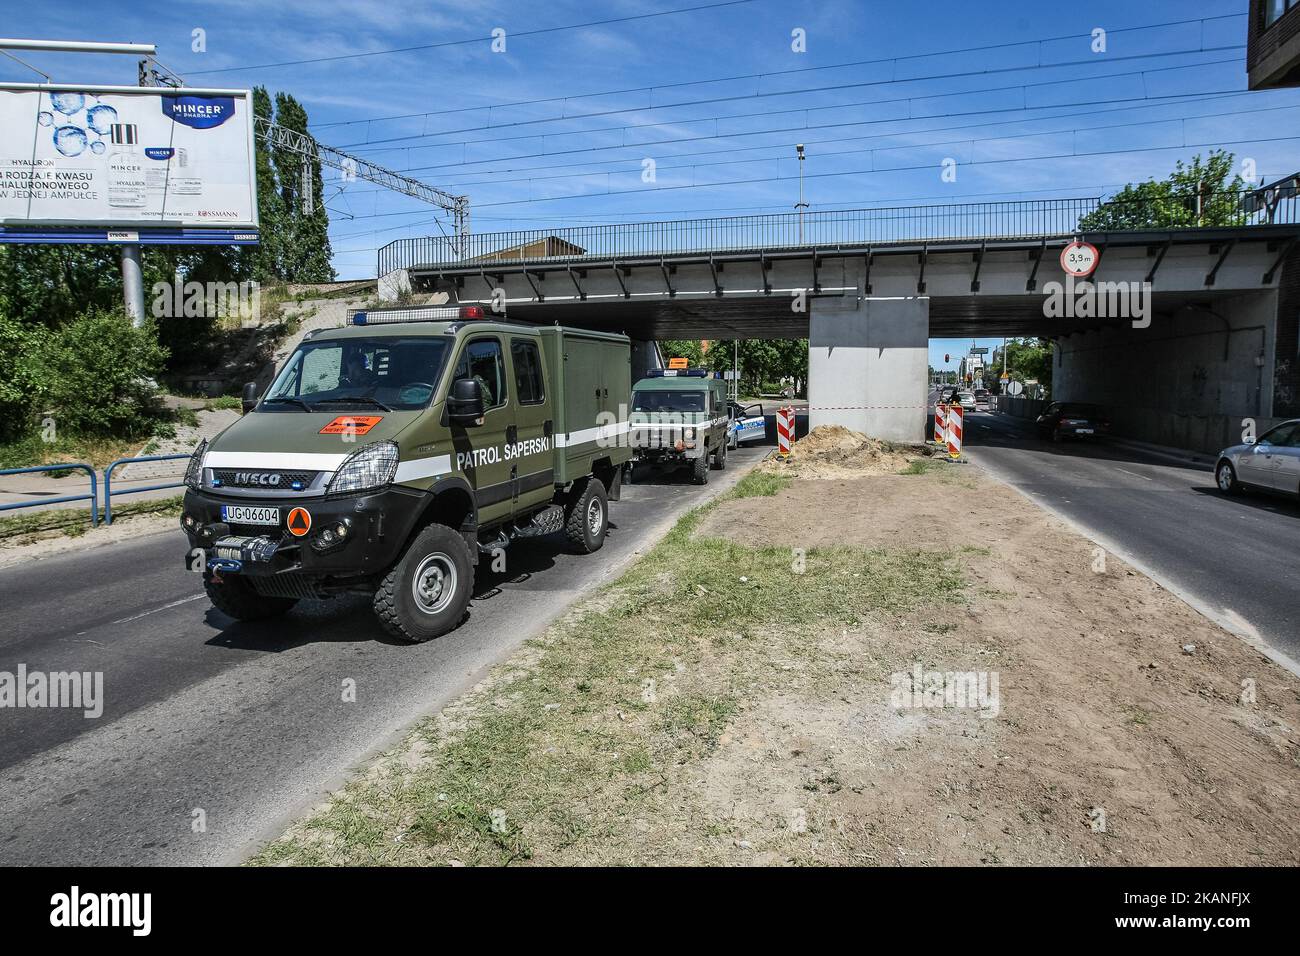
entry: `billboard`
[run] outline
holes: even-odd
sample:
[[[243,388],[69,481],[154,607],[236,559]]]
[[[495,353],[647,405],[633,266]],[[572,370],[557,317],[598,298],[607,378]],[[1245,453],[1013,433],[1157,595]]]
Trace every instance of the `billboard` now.
[[[58,84],[4,84],[0,92],[0,207],[1,241],[70,241],[71,236],[101,236],[88,241],[183,241],[184,236],[256,241],[257,215],[251,98],[248,91],[75,86]]]

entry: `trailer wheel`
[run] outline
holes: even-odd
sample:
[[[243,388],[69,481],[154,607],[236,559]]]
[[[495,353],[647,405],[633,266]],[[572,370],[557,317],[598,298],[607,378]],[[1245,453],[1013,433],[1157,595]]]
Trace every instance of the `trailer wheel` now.
[[[580,553],[592,553],[602,548],[608,528],[608,502],[605,487],[599,479],[593,476],[589,478],[581,490],[566,507],[566,534],[573,548]]]
[[[282,615],[290,610],[298,603],[297,599],[265,596],[258,594],[247,580],[238,575],[224,576],[217,582],[211,574],[204,574],[204,588],[214,608],[239,621],[254,621]]]
[[[461,534],[447,526],[434,523],[425,528],[417,535],[396,565],[384,576],[373,598],[373,610],[386,631],[394,636],[413,643],[428,641],[452,630],[460,623],[472,595],[474,572],[468,545]]]
[[[706,453],[693,460],[692,465],[692,479],[695,484],[702,485],[707,484],[708,480],[711,456]]]

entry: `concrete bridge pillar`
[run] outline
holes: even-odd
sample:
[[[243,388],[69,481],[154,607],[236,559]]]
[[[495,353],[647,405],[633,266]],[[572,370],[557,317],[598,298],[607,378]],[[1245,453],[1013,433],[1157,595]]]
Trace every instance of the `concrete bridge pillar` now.
[[[924,442],[927,399],[929,319],[929,297],[845,297],[811,298],[809,346],[809,428],[836,423],[879,439],[909,442]]]

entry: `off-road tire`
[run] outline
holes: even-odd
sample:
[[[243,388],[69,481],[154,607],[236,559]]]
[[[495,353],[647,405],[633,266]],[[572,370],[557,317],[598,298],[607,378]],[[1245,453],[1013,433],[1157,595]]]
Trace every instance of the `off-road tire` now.
[[[420,531],[401,558],[383,578],[374,595],[372,604],[375,616],[390,635],[412,643],[421,643],[438,637],[452,630],[461,622],[473,591],[474,570],[468,545],[463,535],[445,525],[434,523]],[[427,584],[423,589],[418,586],[420,580]]]
[[[1217,465],[1215,471],[1216,485],[1222,493],[1230,495],[1240,495],[1244,489],[1237,477],[1234,466],[1228,461],[1224,460]],[[1224,472],[1228,473],[1225,478]]]
[[[724,441],[714,453],[712,465],[715,469],[720,471],[725,470],[726,466],[727,450],[727,443]]]
[[[257,593],[246,579],[238,575],[224,576],[218,584],[209,573],[204,575],[204,586],[208,597],[215,608],[230,617],[240,621],[253,621],[266,619],[284,614],[298,604],[298,599],[266,596]]]
[[[592,477],[574,491],[573,498],[566,507],[565,519],[565,533],[573,549],[579,553],[590,554],[600,549],[603,545],[608,528],[608,500],[605,486],[598,478]],[[594,516],[594,509],[598,509],[598,521]]]
[[[700,485],[707,484],[709,475],[710,462],[711,456],[706,453],[693,460],[691,467],[691,472],[693,483]]]

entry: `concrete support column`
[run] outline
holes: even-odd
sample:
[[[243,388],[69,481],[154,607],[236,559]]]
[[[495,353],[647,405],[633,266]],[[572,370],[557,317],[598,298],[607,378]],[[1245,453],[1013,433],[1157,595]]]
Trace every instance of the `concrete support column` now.
[[[928,297],[866,298],[844,297],[811,299],[809,350],[809,425],[838,424],[880,439],[908,442],[924,442],[927,403],[929,304]]]

